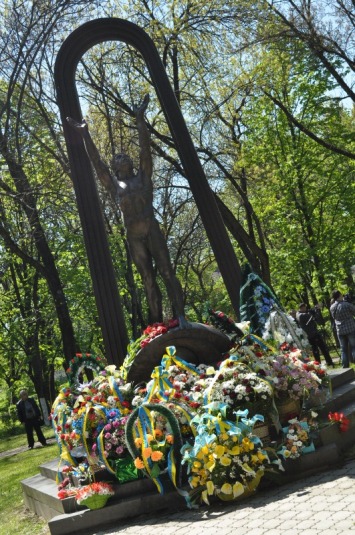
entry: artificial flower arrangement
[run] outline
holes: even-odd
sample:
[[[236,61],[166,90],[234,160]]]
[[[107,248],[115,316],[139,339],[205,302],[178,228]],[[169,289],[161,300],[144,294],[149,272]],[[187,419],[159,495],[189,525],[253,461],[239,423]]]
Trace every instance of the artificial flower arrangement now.
[[[266,341],[274,346],[277,351],[284,344],[288,344],[290,348],[299,349],[305,356],[310,350],[310,345],[306,333],[298,325],[292,316],[289,315],[282,311],[278,306],[274,305],[272,310],[269,315],[264,327],[262,338]]]
[[[271,383],[262,378],[254,371],[244,364],[232,359],[228,359],[222,362],[205,394],[206,402],[217,401],[223,403],[228,407],[227,412],[227,417],[230,418],[234,411],[248,409],[250,414],[253,415],[258,413],[265,414],[269,413],[273,398],[273,388]]]
[[[114,495],[114,491],[113,487],[109,483],[101,482],[95,482],[84,486],[78,489],[75,495],[76,502],[80,505],[84,505],[91,509],[97,509],[101,508],[105,506],[107,501],[110,497]]]
[[[72,388],[74,389],[80,385],[80,375],[84,370],[84,369],[88,368],[98,373],[104,369],[105,365],[105,361],[101,357],[87,353],[83,354],[81,353],[77,353],[74,358],[70,360],[69,367],[66,371],[67,376]]]
[[[183,462],[188,465],[189,482],[191,489],[188,503],[192,506],[199,501],[203,501],[208,504],[211,496],[215,496],[224,501],[233,500],[248,496],[255,491],[258,486],[267,466],[271,467],[271,462],[258,437],[253,434],[252,429],[258,419],[263,420],[262,416],[255,416],[251,419],[246,419],[248,411],[236,411],[237,423],[228,422],[219,412],[213,411],[196,417],[192,422],[197,428],[197,434],[193,445],[188,444],[183,447]],[[237,420],[241,416],[241,421]]]
[[[306,453],[309,453],[315,450],[314,444],[310,438],[309,431],[309,424],[305,421],[298,421],[298,419],[291,419],[287,427],[283,428],[284,440],[282,446],[278,451],[278,454],[283,456],[284,459],[295,459]]]
[[[160,479],[161,475],[168,472],[170,478],[174,485],[178,488],[181,483],[181,449],[183,445],[183,439],[180,430],[179,423],[172,412],[163,404],[149,403],[147,402],[135,409],[131,414],[126,426],[126,443],[134,462],[136,468],[143,471],[145,475],[151,478],[156,485],[159,492],[163,494],[163,485]]]
[[[270,373],[266,376],[273,382],[275,396],[276,400],[285,401],[291,399],[299,401],[308,396],[311,391],[318,392],[321,381],[314,371],[310,371],[303,366],[303,362],[296,357],[290,356],[286,354],[281,354],[274,357],[271,363]]]
[[[343,413],[333,412],[329,412],[328,417],[328,422],[337,424],[341,433],[346,432],[349,430],[350,426],[350,419],[346,417]]]
[[[167,322],[155,323],[150,325],[145,329],[140,337],[130,343],[127,348],[127,354],[120,371],[123,379],[126,379],[129,370],[133,362],[137,356],[140,350],[147,346],[148,344],[158,336],[160,336],[166,333],[171,329],[175,328],[179,326],[179,319],[171,319]]]
[[[71,453],[76,450],[85,455],[89,464],[101,464],[122,483],[144,475],[151,478],[162,493],[161,475],[168,474],[178,489],[181,478],[181,450],[184,446],[184,463],[189,466],[192,494],[196,491],[206,502],[212,496],[218,496],[222,499],[235,499],[256,489],[264,472],[275,462],[281,469],[281,462],[275,453],[276,461],[270,461],[271,449],[267,454],[256,434],[252,432],[253,425],[263,420],[273,399],[282,400],[288,396],[299,400],[309,388],[318,388],[321,379],[315,370],[305,369],[301,360],[297,357],[300,353],[285,345],[277,356],[260,340],[249,333],[232,355],[217,366],[195,366],[176,357],[175,348],[168,348],[161,365],[153,370],[151,383],[135,387],[126,381],[124,370],[109,366],[99,372],[92,382],[86,385],[74,384],[74,389],[63,389],[53,406],[52,418],[61,452],[62,459],[77,468],[79,462]],[[235,423],[233,411],[247,408],[255,418]]]
[[[221,311],[216,311],[212,309],[208,309],[210,323],[228,336],[232,342],[236,342],[239,338],[240,339],[244,336],[243,332],[234,321],[234,320]]]

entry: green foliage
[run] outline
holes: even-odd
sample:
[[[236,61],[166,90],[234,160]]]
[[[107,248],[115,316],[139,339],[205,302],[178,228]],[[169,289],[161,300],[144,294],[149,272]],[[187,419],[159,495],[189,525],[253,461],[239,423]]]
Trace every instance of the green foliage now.
[[[28,512],[24,507],[21,485],[21,481],[38,473],[39,465],[51,460],[56,453],[56,446],[50,446],[46,448],[36,448],[33,450],[6,457],[0,458],[0,495],[1,499],[0,520],[0,535],[26,535],[30,532],[34,534],[43,535],[50,532],[46,526],[46,521],[33,514]],[[10,449],[26,444],[26,436],[22,434],[14,440],[9,440],[6,444]]]

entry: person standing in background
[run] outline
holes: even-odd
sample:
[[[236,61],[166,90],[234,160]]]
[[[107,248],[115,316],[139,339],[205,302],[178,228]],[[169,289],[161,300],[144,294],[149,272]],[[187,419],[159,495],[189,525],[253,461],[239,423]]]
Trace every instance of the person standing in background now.
[[[316,319],[320,306],[317,305],[312,309],[307,310],[307,305],[304,303],[300,303],[298,311],[296,315],[297,321],[299,325],[306,333],[310,344],[311,345],[313,354],[316,360],[320,362],[320,351],[322,352],[328,366],[336,367],[335,366],[330,355],[328,347],[321,334],[318,330],[318,327]]]
[[[20,399],[16,404],[18,419],[24,424],[27,436],[29,450],[34,448],[34,431],[36,432],[39,442],[44,446],[46,446],[46,439],[42,432],[40,424],[41,414],[40,410],[34,398],[28,396],[28,391],[24,389],[20,391]]]
[[[338,289],[332,292],[333,303],[330,308],[330,312],[334,321],[337,334],[341,349],[342,368],[349,368],[349,362],[348,345],[350,345],[352,362],[355,362],[355,305],[350,302],[344,300],[344,297]]]

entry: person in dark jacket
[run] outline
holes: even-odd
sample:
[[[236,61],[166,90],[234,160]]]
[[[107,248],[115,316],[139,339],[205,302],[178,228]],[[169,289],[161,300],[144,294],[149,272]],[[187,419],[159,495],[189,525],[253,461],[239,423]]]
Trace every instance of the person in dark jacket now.
[[[39,442],[44,446],[46,446],[46,439],[41,429],[40,425],[41,413],[39,408],[34,398],[28,396],[28,393],[25,389],[20,391],[20,399],[16,405],[18,417],[19,421],[24,424],[27,436],[28,444],[29,449],[33,449],[34,443],[34,431],[36,432]]]
[[[308,310],[306,303],[301,303],[296,316],[298,324],[306,332],[314,356],[317,361],[320,362],[320,351],[322,352],[326,361],[327,365],[334,367],[334,364],[330,355],[327,345],[318,329],[316,318],[317,312],[319,312],[319,306],[314,309]]]
[[[347,296],[347,301],[339,290],[335,290],[332,294],[333,303],[330,308],[330,312],[335,324],[337,334],[340,344],[341,350],[342,368],[349,368],[349,347],[350,347],[352,362],[355,362],[355,306],[351,301],[350,296]]]

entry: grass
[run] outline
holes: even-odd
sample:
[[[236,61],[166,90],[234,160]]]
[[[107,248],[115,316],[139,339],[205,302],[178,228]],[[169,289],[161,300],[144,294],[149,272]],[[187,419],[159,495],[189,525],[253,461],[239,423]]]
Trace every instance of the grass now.
[[[48,526],[46,521],[31,512],[25,507],[23,497],[21,485],[22,480],[38,474],[40,465],[58,456],[58,450],[55,443],[44,448],[36,448],[6,457],[0,458],[0,535],[40,535],[48,535],[49,531]],[[20,432],[22,428],[15,428],[11,434],[11,436],[7,433],[0,433],[1,441],[1,451],[7,451],[22,446],[27,446],[26,434]],[[51,428],[43,428],[46,438],[53,438],[53,432]]]

